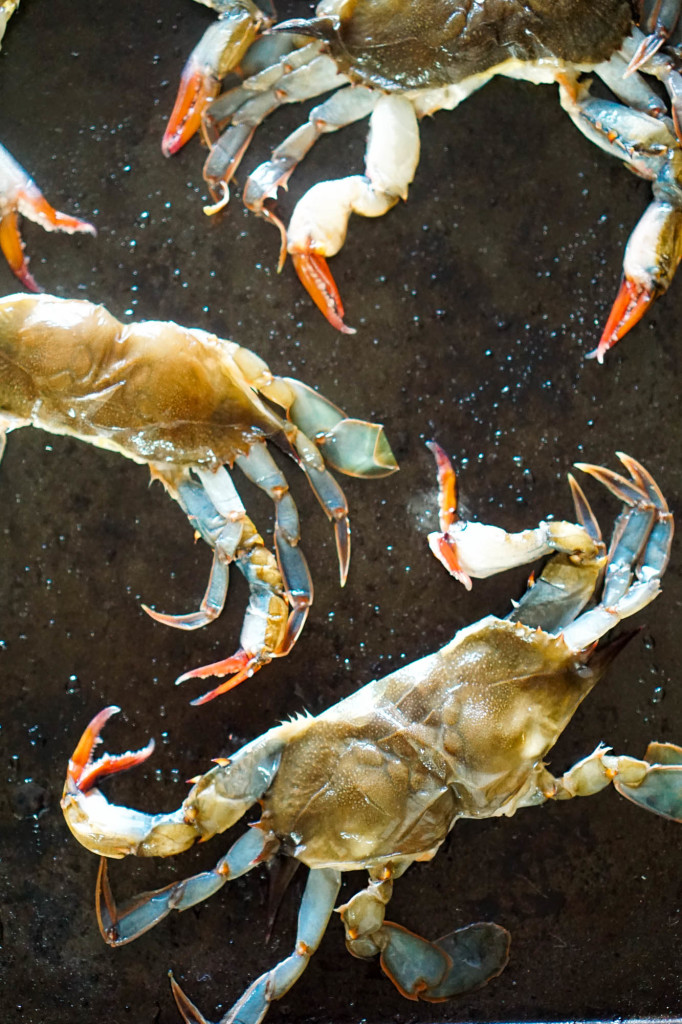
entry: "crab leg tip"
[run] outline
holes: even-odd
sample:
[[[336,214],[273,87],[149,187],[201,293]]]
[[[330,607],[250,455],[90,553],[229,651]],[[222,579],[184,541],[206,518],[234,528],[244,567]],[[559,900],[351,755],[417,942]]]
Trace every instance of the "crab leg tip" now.
[[[189,141],[200,127],[203,110],[217,94],[220,85],[211,74],[207,74],[190,60],[184,69],[174,107],[167,124],[161,144],[162,153],[167,157],[174,155]]]
[[[618,293],[596,350],[588,357],[595,357],[599,362],[603,363],[605,353],[627,334],[642,318],[654,301],[659,293],[655,287],[651,288],[639,283],[628,277],[624,276]]]
[[[325,317],[332,327],[345,334],[355,334],[357,330],[346,325],[343,319],[344,315],[344,307],[335,281],[330,271],[325,256],[310,251],[292,253],[292,263],[301,282],[315,304]]]

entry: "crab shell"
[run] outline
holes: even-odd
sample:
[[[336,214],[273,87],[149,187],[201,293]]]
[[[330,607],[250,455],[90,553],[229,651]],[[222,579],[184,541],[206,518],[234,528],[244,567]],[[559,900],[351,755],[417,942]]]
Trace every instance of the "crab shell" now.
[[[421,89],[454,84],[510,61],[539,62],[548,60],[586,66],[606,61],[619,47],[637,20],[637,5],[629,0],[534,0],[510,3],[504,0],[386,0],[324,0],[317,8],[318,18],[329,19],[328,26],[320,25],[340,70],[354,79],[387,90]]]

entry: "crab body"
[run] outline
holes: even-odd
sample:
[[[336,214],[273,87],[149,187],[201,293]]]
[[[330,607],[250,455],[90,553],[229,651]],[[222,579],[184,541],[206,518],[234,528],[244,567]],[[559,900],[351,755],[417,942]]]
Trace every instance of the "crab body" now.
[[[312,583],[300,548],[298,515],[285,478],[269,454],[265,443],[272,439],[298,462],[335,526],[343,584],[350,554],[346,503],[343,493],[327,470],[319,446],[328,445],[328,456],[339,469],[362,476],[391,472],[396,466],[380,427],[345,417],[336,407],[298,381],[275,377],[257,355],[207,332],[166,322],[121,323],[102,307],[84,301],[17,295],[0,300],[0,455],[9,430],[28,425],[71,436],[146,464],[183,508],[194,528],[214,550],[213,567],[204,599],[198,612],[177,616],[149,613],[160,622],[190,630],[213,620],[222,609],[227,589],[229,563],[235,562],[247,578],[252,593],[238,654],[192,675],[230,675],[226,687],[240,681],[270,659],[288,652],[301,630],[312,598]],[[276,508],[275,542],[277,558],[269,551],[248,517],[225,467],[235,465],[271,496]]]
[[[682,821],[682,749],[669,744],[651,744],[644,759],[613,755],[602,745],[558,779],[548,772],[543,760],[581,703],[626,641],[622,638],[596,650],[597,641],[617,622],[649,604],[658,594],[672,539],[672,519],[656,483],[639,464],[623,455],[630,481],[599,467],[581,466],[612,489],[626,504],[608,557],[583,491],[572,481],[579,523],[553,522],[506,538],[498,548],[498,570],[544,553],[553,555],[544,571],[506,620],[490,616],[464,629],[438,651],[369,684],[316,717],[300,716],[271,729],[198,778],[180,808],[154,816],[110,804],[96,784],[104,776],[141,763],[153,749],[91,760],[101,728],[116,708],[107,708],[91,721],[70,761],[62,806],[69,828],[83,845],[106,858],[172,855],[229,828],[257,803],[261,815],[211,870],[116,905],[103,859],[97,887],[98,916],[103,937],[112,945],[128,943],[175,910],[184,910],[213,894],[227,882],[281,851],[310,868],[300,913],[296,945],[291,955],[254,982],[220,1024],[260,1024],[271,1002],[285,994],[304,969],[331,919],[343,871],[368,870],[370,883],[340,908],[348,950],[359,958],[380,955],[384,971],[407,997],[437,1001],[485,984],[506,966],[509,940],[505,930],[489,922],[471,925],[431,943],[384,918],[394,882],[413,861],[431,859],[458,819],[511,815],[519,808],[594,793],[613,782],[620,793],[660,815]],[[441,560],[464,561],[472,574],[488,574],[486,545],[463,540],[468,524],[453,521],[452,482],[446,456],[438,449],[442,516],[451,515],[435,548]],[[173,980],[173,992],[185,1021],[202,1024],[205,1018]],[[598,603],[584,611],[604,575],[606,581]],[[555,602],[559,579],[566,590]]]
[[[559,86],[561,105],[586,136],[652,183],[654,200],[630,239],[625,259],[623,283],[595,354],[599,358],[642,317],[655,298],[668,288],[682,255],[682,167],[680,156],[682,82],[677,51],[663,47],[678,21],[680,0],[640,5],[633,0],[537,2],[425,0],[322,0],[313,18],[290,20],[275,27],[283,34],[278,48],[254,45],[255,60],[242,84],[208,103],[205,84],[217,81],[225,69],[199,45],[187,68],[179,99],[163,140],[164,151],[171,154],[189,138],[203,109],[203,135],[211,147],[203,174],[217,202],[205,211],[212,214],[229,202],[229,184],[259,124],[279,106],[332,93],[245,181],[244,205],[276,226],[281,234],[280,266],[288,254],[311,297],[334,327],[348,333],[342,301],[326,260],[344,245],[351,213],[380,217],[407,195],[419,163],[419,118],[455,107],[496,75]],[[299,199],[286,228],[275,209],[277,194],[318,138],[368,116],[370,124],[364,172],[316,184]],[[616,99],[597,100],[580,77],[592,71],[603,80]],[[244,0],[214,0],[222,23],[248,7]],[[646,78],[657,78],[669,96],[667,104]],[[242,45],[241,23],[226,49]],[[252,24],[262,26],[264,16],[251,13]]]
[[[594,66],[606,60],[619,49],[632,28],[636,5],[627,0],[564,0],[558,3],[538,2],[510,3],[506,0],[485,0],[481,3],[452,0],[362,0],[353,4],[343,0],[322,1],[317,14],[331,19],[337,24],[329,48],[341,71],[358,81],[388,90],[437,88],[462,82],[477,75],[505,73],[505,65],[511,61],[521,64],[546,63],[554,65]]]

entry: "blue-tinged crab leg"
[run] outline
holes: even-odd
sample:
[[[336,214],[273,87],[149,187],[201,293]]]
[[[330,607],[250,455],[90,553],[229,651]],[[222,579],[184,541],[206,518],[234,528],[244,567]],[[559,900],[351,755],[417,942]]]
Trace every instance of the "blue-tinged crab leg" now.
[[[668,109],[664,101],[649,85],[645,78],[637,72],[627,75],[628,62],[620,53],[616,53],[608,61],[598,65],[596,72],[601,79],[622,103],[633,109],[659,119],[668,117]]]
[[[249,144],[255,130],[271,113],[284,104],[299,102],[313,98],[347,83],[348,79],[337,71],[336,64],[330,56],[322,54],[281,76],[275,85],[242,104],[231,117],[231,124],[227,131],[213,147],[205,163],[203,173],[204,179],[215,197],[220,190],[223,198],[228,195],[227,188]],[[218,199],[217,208],[225,204]],[[207,208],[204,212],[211,213],[213,208]],[[295,51],[294,57],[303,51]]]
[[[241,836],[211,870],[202,872],[154,891],[140,893],[120,906],[116,904],[109,884],[107,858],[101,858],[96,887],[96,912],[101,935],[109,945],[115,947],[129,943],[152,928],[174,910],[179,912],[188,909],[209,898],[227,883],[243,875],[275,854],[278,843],[270,834],[254,827]]]
[[[293,442],[302,460],[317,469],[323,470],[325,461],[348,476],[366,478],[380,478],[394,473],[398,466],[385,434],[383,425],[347,417],[343,411],[310,387],[293,378],[282,378],[294,396],[294,401],[288,406],[287,416],[299,431]],[[309,442],[304,448],[306,440],[314,437],[314,445]],[[321,449],[324,453],[324,461],[317,450]]]
[[[649,489],[640,489],[636,484],[602,467],[579,463],[576,467],[597,479],[631,508],[620,520],[615,533],[615,541],[610,552],[605,584],[600,604],[577,618],[563,630],[564,642],[573,650],[584,650],[603,636],[621,620],[634,614],[655,599],[660,590],[660,578],[668,560],[673,534],[673,521],[664,499],[652,498]],[[646,470],[630,458],[620,456],[633,475],[635,480],[647,478]],[[660,493],[654,483],[654,494]],[[631,583],[634,572],[637,581]]]
[[[151,472],[181,505],[195,530],[215,551],[207,590],[198,611],[183,615],[167,615],[143,606],[145,611],[158,622],[181,629],[195,629],[214,619],[222,609],[227,591],[229,562],[234,561],[249,585],[250,596],[243,622],[239,649],[227,659],[189,671],[178,678],[176,684],[191,678],[228,677],[221,685],[192,703],[201,704],[229,690],[250,677],[273,658],[287,654],[300,633],[312,596],[312,582],[303,556],[292,545],[290,558],[281,558],[282,567],[292,581],[284,578],[275,558],[246,514],[227,470],[223,466],[215,471],[199,467],[179,469],[155,464]],[[290,528],[298,521],[294,506],[285,502],[284,524]],[[192,471],[198,478],[198,482],[191,477]],[[276,536],[283,531],[278,525]],[[289,615],[287,600],[292,608]]]
[[[249,0],[234,0],[225,6],[217,21],[209,26],[199,43],[192,52],[184,68],[176,101],[163,137],[162,150],[167,157],[178,151],[195,133],[200,126],[202,114],[207,105],[217,96],[222,78],[233,68],[237,66],[261,29],[269,23],[267,17]]]
[[[286,479],[267,449],[265,442],[257,442],[252,444],[247,454],[236,456],[235,463],[249,480],[268,495],[275,505],[276,525],[283,536],[293,547],[300,541],[300,525],[298,513]]]
[[[296,37],[279,34],[266,37],[268,42],[278,41],[287,47],[271,63],[259,69],[239,85],[227,91],[220,96],[205,110],[202,127],[206,142],[211,146],[216,144],[220,136],[232,121],[233,115],[252,99],[256,98],[259,94],[270,93],[283,77],[322,54],[324,49],[321,43],[313,42],[296,49]],[[249,58],[254,52],[253,46],[249,52]],[[259,41],[264,44],[266,38]]]
[[[682,747],[669,743],[651,742],[648,747],[643,760],[651,766],[640,783],[636,785],[623,776],[615,776],[614,785],[620,794],[635,803],[661,816],[677,821],[682,823]]]
[[[594,752],[575,764],[562,777],[554,778],[544,767],[538,770],[537,789],[529,795],[527,802],[534,805],[547,799],[563,800],[592,795],[612,784],[622,796],[660,816],[682,823],[682,747],[672,744],[655,742],[650,744],[642,761],[627,755],[612,755],[609,748],[600,744]]]
[[[287,251],[287,235],[285,226],[276,214],[264,204],[269,200],[276,200],[279,188],[285,188],[290,176],[322,134],[334,132],[371,114],[381,93],[356,84],[339,90],[323,103],[310,111],[308,122],[302,125],[291,134],[273,151],[269,160],[259,165],[246,181],[243,193],[243,202],[248,209],[270,221],[280,231],[281,247],[278,270],[283,267]]]
[[[295,947],[293,953],[255,981],[221,1020],[221,1024],[260,1024],[267,1012],[271,1003],[285,995],[303,973],[313,953],[317,950],[333,911],[341,880],[340,872],[330,868],[310,869],[299,913]],[[189,999],[171,976],[172,991],[186,1024],[208,1024],[207,1020]]]
[[[275,63],[262,69],[238,86],[226,92],[205,110],[202,122],[202,134],[210,151],[204,165],[203,173],[215,201],[214,205],[204,208],[208,216],[219,211],[230,201],[229,185],[247,150],[257,127],[279,105],[276,86],[284,76],[321,55],[323,47],[318,43],[312,43],[296,49],[290,37],[282,33],[281,41],[287,41],[290,47]]]
[[[69,234],[78,233],[97,234],[94,226],[78,218],[57,211],[49,204],[36,184],[4,147],[0,144],[0,248],[13,272],[26,288],[37,293],[41,290],[29,270],[19,229],[18,214],[22,214],[48,231],[62,231]]]
[[[345,927],[347,948],[354,956],[367,959],[381,953],[380,965],[405,998],[438,1001],[482,986],[502,971],[508,960],[510,936],[507,931],[492,923],[476,924],[452,933],[433,943],[401,926],[384,920],[385,908],[392,895],[393,883],[413,861],[410,857],[369,869],[370,881],[366,888],[353,896],[349,902],[338,909]]]
[[[385,922],[381,930],[382,938],[386,943],[379,964],[404,997],[432,1002],[439,1002],[481,988],[503,971],[509,960],[510,935],[507,930],[493,923],[483,922],[472,924],[431,942],[392,922]]]
[[[606,352],[638,322],[657,297],[664,293],[670,285],[682,256],[682,154],[671,124],[665,119],[656,118],[613,102],[591,97],[586,86],[559,75],[561,104],[582,133],[606,152],[624,161],[635,173],[651,181],[654,198],[632,233],[625,251],[622,283],[598,346],[592,355],[602,362]]]
[[[220,468],[220,511],[210,498],[203,480],[196,481],[186,469],[173,473],[166,468],[152,467],[152,477],[161,481],[168,492],[181,506],[195,530],[214,551],[213,561],[207,589],[198,611],[182,615],[170,615],[157,612],[143,604],[143,608],[154,620],[173,627],[188,630],[197,629],[214,620],[223,610],[229,582],[229,564],[234,558],[242,537],[245,525],[249,521],[244,508],[226,470]]]
[[[628,73],[632,73],[638,70],[652,58],[671,35],[678,21],[682,5],[679,0],[656,0],[649,15],[644,24],[644,30],[647,34],[632,57],[628,66]]]
[[[663,53],[657,53],[648,60],[644,69],[645,74],[657,78],[665,88],[669,98],[672,112],[672,116],[678,140],[682,140],[682,76],[679,70],[679,64],[674,56]],[[613,56],[607,64],[598,66],[597,72],[600,76],[616,94],[620,95],[618,89],[613,87],[606,77],[602,73],[605,68],[618,63],[621,59],[625,61],[631,60],[644,39],[643,35],[636,27],[624,42],[619,54]],[[657,116],[651,109],[649,112]],[[640,109],[636,103],[635,108]],[[640,77],[635,73],[634,77]]]
[[[632,480],[628,480],[616,473],[603,467],[580,463],[575,466],[597,479],[628,506],[617,522],[609,556],[601,603],[608,608],[620,601],[628,590],[634,573],[639,580],[659,579],[665,570],[669,556],[674,527],[667,503],[650,474],[635,460],[623,453],[618,453],[618,457],[631,474]]]

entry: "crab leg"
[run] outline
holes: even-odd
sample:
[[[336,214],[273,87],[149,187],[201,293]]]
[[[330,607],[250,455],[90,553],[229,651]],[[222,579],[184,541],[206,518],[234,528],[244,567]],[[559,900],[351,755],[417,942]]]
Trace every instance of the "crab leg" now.
[[[181,506],[195,529],[214,551],[212,567],[205,595],[197,612],[181,615],[160,614],[143,604],[143,608],[154,620],[173,627],[188,630],[200,628],[217,618],[224,608],[229,579],[228,565],[234,559],[247,522],[251,525],[244,508],[226,470],[222,469],[218,471],[222,479],[222,487],[220,511],[214,505],[201,482],[196,482],[186,470],[178,476],[172,475],[166,468],[152,467],[152,476],[161,481],[166,489]]]
[[[323,52],[323,45],[318,42],[309,42],[296,50],[294,41],[296,37],[291,37],[283,34],[261,38],[260,42],[275,42],[287,44],[287,49],[272,61],[243,80],[241,84],[227,91],[217,98],[205,111],[203,117],[203,131],[207,141],[212,147],[218,140],[220,135],[231,122],[234,115],[251,100],[264,93],[272,94],[281,79],[289,73],[309,63]],[[254,51],[253,47],[249,52],[250,58]]]
[[[599,77],[618,98],[625,105],[653,117],[660,119],[667,117],[668,113],[667,107],[659,95],[650,87],[644,77],[637,72],[627,75],[628,61],[621,53],[616,53],[607,61],[597,67],[596,72]]]
[[[226,1015],[221,1020],[221,1024],[259,1024],[263,1019],[271,1003],[285,995],[303,973],[313,953],[317,950],[332,914],[341,882],[341,872],[330,868],[310,869],[299,913],[295,947],[292,954],[256,980]],[[187,1024],[208,1024],[206,1019],[184,993],[177,983],[171,978],[172,989],[178,1006]]]
[[[249,584],[250,596],[243,623],[239,650],[229,658],[185,673],[177,679],[176,684],[195,677],[230,676],[220,686],[192,703],[201,704],[234,687],[251,676],[274,657],[283,656],[291,649],[302,629],[312,597],[312,582],[303,556],[294,547],[282,557],[278,547],[281,568],[246,514],[228,472],[222,466],[216,472],[196,467],[199,483],[193,482],[187,469],[175,470],[154,465],[153,474],[182,507],[194,528],[214,550],[213,564],[206,593],[198,611],[183,615],[170,615],[157,612],[143,604],[144,610],[159,623],[187,630],[198,628],[215,618],[223,608],[228,585],[228,564],[234,560]],[[292,501],[289,507],[298,522]],[[287,599],[292,609],[288,614]]]
[[[628,74],[635,72],[653,57],[670,36],[676,26],[682,7],[680,0],[655,0],[650,13],[644,24],[645,31],[648,33],[639,46],[628,66]]]
[[[305,474],[312,490],[330,521],[334,524],[335,537],[340,577],[340,585],[344,587],[347,577],[350,558],[350,531],[348,505],[343,491],[326,467],[317,447],[298,429],[292,428],[291,432],[287,432],[275,439],[285,451],[293,457]],[[364,463],[362,453],[356,463]]]
[[[615,103],[591,97],[585,87],[563,78],[560,82],[561,104],[582,133],[606,152],[624,161],[637,174],[652,181],[654,200],[645,212],[629,239],[624,258],[622,284],[594,356],[602,363],[606,352],[639,321],[656,298],[667,290],[682,258],[682,155],[669,122]]]
[[[41,290],[29,270],[19,229],[18,214],[22,214],[48,231],[62,231],[69,234],[78,233],[96,234],[95,227],[87,222],[57,211],[49,204],[36,184],[4,147],[0,144],[0,248],[13,272],[27,289],[37,292]]]
[[[498,527],[482,523],[459,520],[456,513],[456,496],[454,474],[449,459],[441,447],[432,442],[429,446],[436,456],[438,468],[440,520],[443,530],[429,535],[428,542],[434,555],[454,577],[471,590],[471,577],[483,578],[536,560],[546,555],[561,552],[571,556],[574,562],[591,564],[599,557],[601,548],[590,511],[584,523],[578,525],[563,521],[542,522],[535,528],[511,534]],[[589,509],[581,491],[583,504]]]
[[[590,755],[580,761],[557,780],[543,768],[539,783],[542,793],[540,798],[559,800],[592,795],[602,790],[611,783],[622,796],[660,816],[682,822],[682,746],[654,742],[649,744],[643,760],[624,755],[617,756],[609,753],[610,748],[601,745]]]
[[[253,828],[241,836],[211,870],[202,872],[157,890],[138,894],[120,906],[116,904],[109,884],[107,858],[101,858],[96,887],[96,909],[100,932],[107,944],[113,947],[124,945],[134,940],[152,928],[174,910],[179,912],[188,909],[209,898],[227,883],[241,876],[276,853],[277,841],[266,832]]]
[[[318,447],[323,450],[326,461],[333,467],[350,476],[366,478],[383,477],[396,471],[398,467],[385,435],[383,425],[347,417],[338,407],[308,386],[293,378],[282,378],[294,396],[287,410],[289,418],[299,431],[294,440],[295,445],[305,463],[319,470],[324,469],[324,461],[319,457]],[[314,437],[315,444],[300,448],[301,440]]]
[[[602,603],[579,617],[563,630],[564,641],[572,650],[583,650],[598,640],[621,620],[639,611],[656,597],[660,589],[660,578],[668,560],[673,534],[673,519],[657,487],[644,489],[638,483],[648,477],[646,470],[633,460],[621,455],[621,459],[634,477],[631,482],[601,467],[585,464],[576,464],[579,469],[593,476],[630,507],[616,530],[615,543],[610,553]],[[636,583],[629,585],[634,571]]]
[[[184,68],[177,97],[162,140],[162,151],[167,157],[177,152],[195,133],[199,127],[204,109],[218,95],[221,80],[232,68],[236,67],[262,28],[269,23],[269,19],[249,0],[230,0],[216,22],[210,25],[191,54]]]
[[[385,908],[392,895],[393,879],[399,877],[412,860],[406,860],[398,864],[389,864],[370,870],[370,884],[339,909],[346,932],[346,946],[352,954],[361,958],[370,958],[381,953],[380,966],[404,997],[415,1000],[437,1001],[481,987],[503,970],[508,961],[510,936],[507,931],[492,923],[476,924],[452,933],[435,942],[430,942],[399,925],[384,920]]]
[[[232,116],[230,128],[212,148],[204,167],[203,175],[213,195],[220,189],[224,198],[227,194],[227,187],[247,148],[256,129],[274,110],[285,104],[303,101],[337,88],[349,80],[337,72],[336,65],[332,58],[323,54],[280,77],[276,85],[257,95],[240,106]],[[210,207],[206,212],[213,212]]]
[[[382,216],[402,198],[406,199],[408,187],[414,177],[419,159],[419,130],[414,105],[405,97],[389,94],[379,98],[370,119],[370,128],[365,163],[366,175],[321,182],[311,188],[299,201],[293,211],[287,234],[288,248],[298,276],[313,300],[332,326],[345,333],[352,333],[343,320],[344,311],[337,287],[326,263],[326,258],[337,253],[344,244],[349,218],[353,212],[369,217]]]
[[[266,200],[277,198],[278,188],[286,187],[289,177],[322,134],[336,131],[369,115],[377,104],[380,93],[362,86],[349,86],[338,91],[325,102],[311,110],[308,121],[297,129],[274,150],[269,160],[259,166],[248,178],[244,188],[243,199],[246,208],[271,221],[280,231],[282,239],[282,250],[280,256],[280,269],[286,256],[287,239],[285,227],[276,215],[264,205]]]

